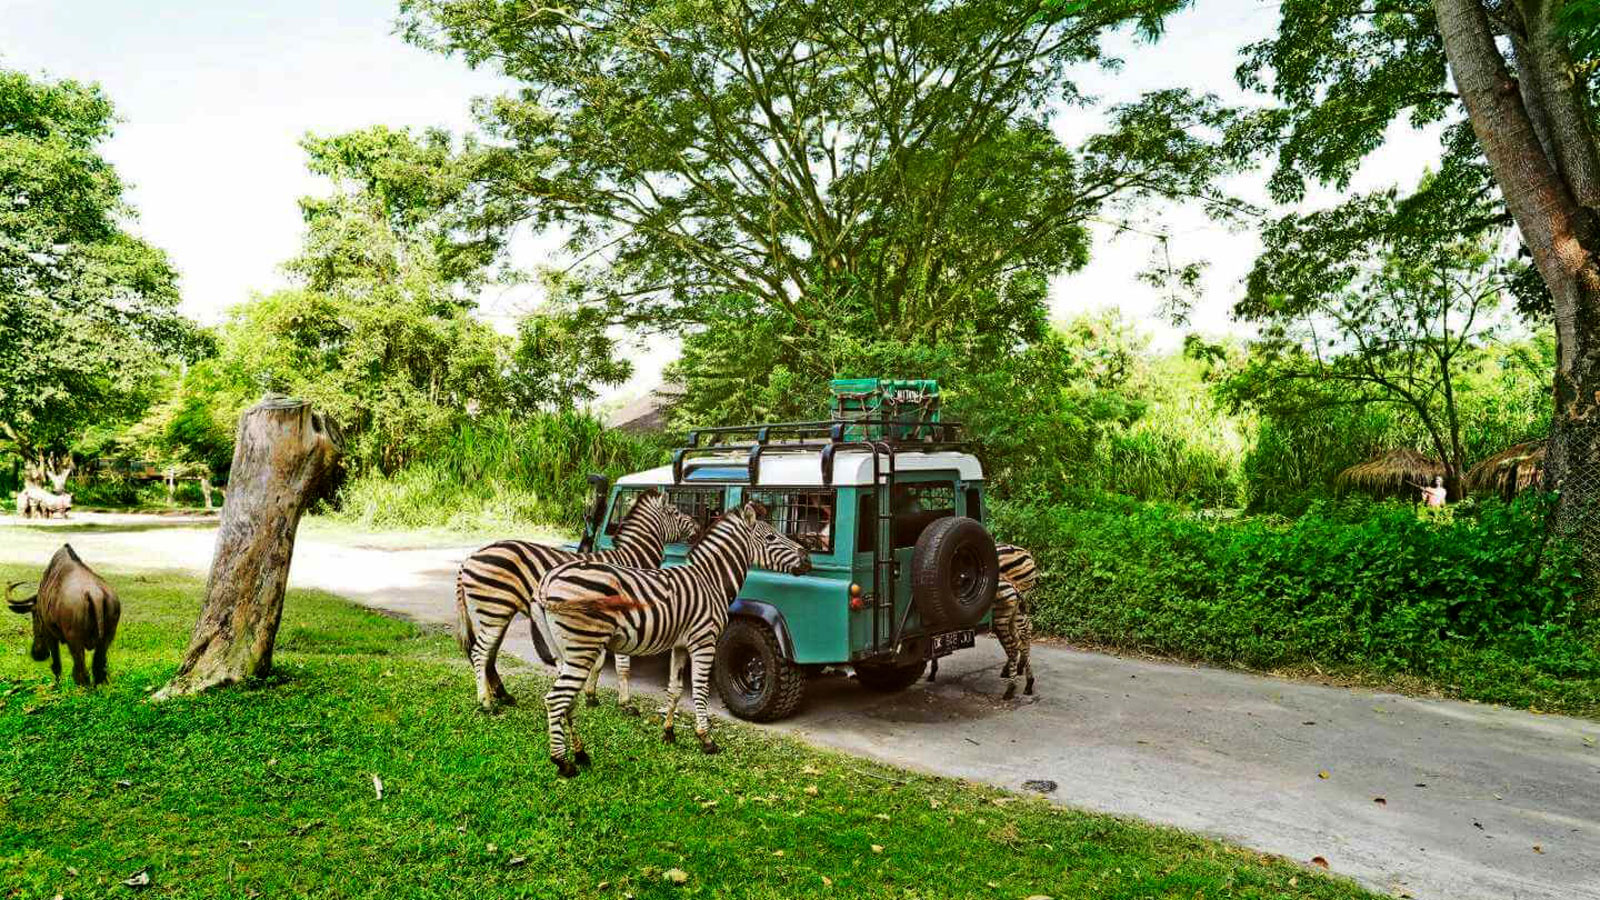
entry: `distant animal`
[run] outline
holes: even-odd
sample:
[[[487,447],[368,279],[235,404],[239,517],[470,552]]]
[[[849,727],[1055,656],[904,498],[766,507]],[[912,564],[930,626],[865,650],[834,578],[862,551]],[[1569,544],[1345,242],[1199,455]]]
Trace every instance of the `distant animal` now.
[[[19,518],[31,518],[33,511],[32,500],[29,491],[25,489],[18,492],[16,496],[16,502],[17,514]]]
[[[67,519],[67,513],[72,509],[73,499],[71,493],[52,494],[42,491],[42,496],[37,501],[37,508],[47,519],[59,514],[62,519]]]
[[[1009,680],[1003,699],[1011,699],[1015,694],[1017,677],[1026,675],[1024,695],[1033,695],[1034,678],[1031,668],[1031,621],[1020,591],[1010,583],[1002,580],[998,587],[992,613],[992,630],[1006,653],[1007,659],[1000,676]]]
[[[121,605],[116,592],[83,562],[69,545],[63,545],[52,557],[39,582],[38,592],[24,600],[14,601],[15,589],[26,582],[8,584],[5,594],[6,603],[13,612],[31,615],[32,623],[31,657],[36,661],[50,660],[52,671],[59,685],[61,670],[60,645],[65,642],[73,660],[72,676],[77,685],[91,685],[89,669],[85,665],[85,652],[93,652],[92,684],[99,685],[107,681],[107,657],[120,620]]]
[[[542,580],[537,601],[546,612],[563,662],[551,691],[545,696],[551,758],[562,776],[571,777],[590,760],[573,726],[572,711],[577,694],[607,648],[619,654],[647,655],[672,650],[663,735],[665,742],[675,740],[674,718],[682,693],[681,674],[686,656],[690,663],[696,735],[705,754],[719,752],[709,733],[708,697],[717,643],[729,618],[729,606],[738,594],[752,564],[798,576],[810,570],[809,554],[800,544],[774,530],[765,520],[767,509],[756,501],[749,501],[719,517],[692,546],[685,566],[666,569],[639,569],[598,562],[571,562],[551,570]],[[568,759],[569,734],[573,753]]]
[[[463,561],[456,578],[457,637],[476,674],[479,704],[486,711],[492,711],[497,703],[515,706],[516,700],[504,687],[495,667],[496,656],[512,619],[519,613],[534,616],[534,600],[542,577],[560,564],[580,560],[596,560],[639,568],[660,568],[666,543],[690,540],[700,533],[696,520],[674,507],[657,488],[642,493],[617,528],[613,549],[578,553],[521,540],[505,540],[482,547]],[[628,659],[618,657],[619,702],[629,710]],[[533,638],[544,656],[549,654],[536,623],[532,628]]]

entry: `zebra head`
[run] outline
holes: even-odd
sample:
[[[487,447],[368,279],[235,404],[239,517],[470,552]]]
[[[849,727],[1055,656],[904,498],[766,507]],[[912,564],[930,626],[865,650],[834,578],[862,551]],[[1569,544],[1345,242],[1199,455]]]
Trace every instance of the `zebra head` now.
[[[796,575],[806,574],[811,568],[809,552],[798,543],[776,531],[766,520],[769,511],[762,503],[752,500],[743,504],[738,511],[738,519],[744,523],[752,563],[768,570]]]
[[[696,540],[700,535],[702,530],[699,522],[663,498],[663,503],[667,505],[665,529],[665,539],[666,543],[689,542]]]

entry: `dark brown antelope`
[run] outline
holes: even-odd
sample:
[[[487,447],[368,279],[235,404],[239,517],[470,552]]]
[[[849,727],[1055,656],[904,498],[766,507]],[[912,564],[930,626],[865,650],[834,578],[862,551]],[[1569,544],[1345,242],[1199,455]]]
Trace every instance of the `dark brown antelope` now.
[[[85,665],[85,652],[93,652],[92,685],[103,684],[107,679],[107,657],[120,617],[120,602],[114,590],[82,561],[69,545],[63,545],[52,558],[40,580],[37,593],[21,601],[14,600],[15,589],[26,582],[11,583],[6,587],[5,600],[11,611],[31,615],[33,629],[31,655],[35,661],[50,660],[52,671],[58,684],[61,672],[60,645],[66,643],[73,660],[73,679],[78,685],[91,686],[90,670]]]

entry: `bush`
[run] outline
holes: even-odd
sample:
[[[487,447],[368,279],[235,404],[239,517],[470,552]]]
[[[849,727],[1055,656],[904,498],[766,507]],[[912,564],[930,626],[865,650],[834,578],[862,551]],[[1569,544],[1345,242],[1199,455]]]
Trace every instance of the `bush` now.
[[[520,417],[494,416],[461,425],[432,451],[388,477],[373,469],[347,482],[338,493],[334,516],[371,528],[443,527],[461,530],[545,525],[571,529],[579,527],[589,490],[586,475],[601,472],[611,477],[663,464],[667,459],[666,447],[659,439],[605,428],[596,418],[580,412],[552,412]]]
[[[1297,520],[1268,517],[1209,520],[1163,506],[1106,498],[1081,508],[997,504],[996,528],[1001,537],[1033,549],[1045,574],[1031,599],[1036,630],[1077,640],[1256,668],[1326,666],[1393,678],[1419,678],[1448,693],[1468,698],[1592,711],[1600,710],[1600,632],[1585,622],[1584,589],[1572,548],[1545,537],[1546,498],[1526,496],[1515,503],[1459,507],[1453,516],[1420,516],[1408,506],[1361,501],[1317,502]]]

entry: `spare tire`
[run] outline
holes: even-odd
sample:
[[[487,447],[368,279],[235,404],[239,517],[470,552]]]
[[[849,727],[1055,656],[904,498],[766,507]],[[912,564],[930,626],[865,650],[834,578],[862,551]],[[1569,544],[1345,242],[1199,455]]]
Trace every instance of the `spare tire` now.
[[[972,627],[988,612],[993,603],[998,583],[999,569],[995,542],[981,523],[967,517],[944,517],[930,524],[918,538],[911,564],[912,595],[924,624],[929,627],[950,629]]]

